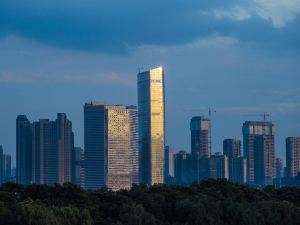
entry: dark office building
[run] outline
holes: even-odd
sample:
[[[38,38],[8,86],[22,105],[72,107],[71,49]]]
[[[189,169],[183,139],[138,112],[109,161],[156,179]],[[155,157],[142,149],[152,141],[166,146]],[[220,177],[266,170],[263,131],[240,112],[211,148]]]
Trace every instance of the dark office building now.
[[[191,151],[192,155],[197,155],[201,158],[205,157],[208,158],[210,153],[209,152],[208,140],[209,124],[209,120],[205,118],[200,116],[197,116],[192,118],[190,122],[191,138]]]
[[[235,172],[233,160],[241,156],[241,141],[237,139],[225,139],[223,142],[223,154],[227,156],[228,158],[229,180],[233,180],[234,176],[234,172]]]
[[[298,172],[300,172],[300,137],[288,137],[286,140],[286,174],[288,178],[292,178],[296,177]]]
[[[62,184],[66,182],[71,182],[71,164],[73,141],[72,124],[66,117],[65,113],[58,113],[56,121],[50,121],[47,119],[42,119],[38,122],[34,122],[32,126],[32,177],[33,182],[39,184],[47,184],[51,185],[55,183],[59,183]]]
[[[32,171],[32,138],[31,123],[30,122],[25,115],[19,115],[16,120],[16,182],[20,184],[29,184],[31,183]]]
[[[243,125],[243,137],[244,157],[247,158],[247,183],[251,185],[255,183],[255,174],[259,177],[256,178],[257,181],[264,183],[268,180],[273,176],[275,176],[275,149],[274,145],[275,135],[275,125],[269,122],[253,121],[246,121]],[[255,162],[255,151],[257,158],[258,162]],[[259,170],[255,172],[255,167]]]
[[[274,135],[261,135],[254,138],[254,179],[255,185],[260,185],[264,186],[269,185],[273,185],[273,180],[275,177],[275,152],[274,139]]]
[[[79,147],[75,147],[74,150],[74,178],[73,183],[82,187],[84,187],[84,151],[83,149]]]
[[[107,163],[107,152],[105,151],[107,143],[105,135],[106,122],[105,117],[106,113],[105,104],[92,102],[90,103],[86,103],[84,107],[84,138],[85,160],[85,189],[96,189],[105,185],[106,185]]]
[[[175,181],[176,183],[182,185],[190,185],[192,182],[197,181],[196,175],[195,173],[194,158],[190,155],[192,154],[185,152],[187,151],[180,151],[176,154],[175,155],[175,171],[174,169]]]
[[[11,155],[7,154],[3,154],[3,182],[12,182],[11,165]]]
[[[233,177],[231,179],[232,182],[236,182],[241,184],[245,184],[247,181],[247,160],[243,157],[240,156],[233,159],[232,163],[232,167],[234,172],[233,173]]]

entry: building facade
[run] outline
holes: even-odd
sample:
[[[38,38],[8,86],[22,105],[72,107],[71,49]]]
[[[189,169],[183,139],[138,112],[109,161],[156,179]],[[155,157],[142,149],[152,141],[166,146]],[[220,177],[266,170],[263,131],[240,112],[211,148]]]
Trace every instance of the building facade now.
[[[233,171],[231,180],[232,182],[236,182],[241,184],[245,184],[247,181],[247,159],[241,156],[239,157],[237,157],[232,160],[232,165]]]
[[[16,121],[16,182],[20,184],[30,184],[32,179],[32,135],[31,124],[30,122],[25,115],[18,115]]]
[[[300,137],[288,137],[286,140],[286,174],[288,178],[292,178],[296,177],[298,172],[300,172]]]
[[[71,164],[73,147],[72,128],[72,123],[67,119],[66,114],[62,113],[58,113],[56,121],[50,121],[47,119],[42,119],[37,122],[33,122],[32,127],[32,182],[38,184],[44,184],[53,185],[54,183],[58,183],[62,184],[67,182],[71,182]]]
[[[193,162],[193,159],[190,153],[188,153],[185,151],[182,150],[175,154],[174,167],[175,165],[174,172],[175,180],[176,184],[185,185],[189,185],[193,182],[196,181],[195,176],[195,170],[192,160]]]
[[[74,153],[73,158],[74,156],[73,166],[73,170],[72,168],[73,174],[73,179],[72,183],[73,183],[84,188],[84,151],[82,148],[78,147],[74,147]]]
[[[260,149],[256,149],[257,156],[257,160],[260,160],[260,162],[256,164],[257,168],[261,168],[259,172],[257,170],[257,176],[261,176],[263,171],[265,171],[263,176],[266,178],[272,175],[273,177],[275,174],[275,147],[274,143],[275,139],[275,125],[269,122],[255,121],[246,121],[243,125],[242,131],[243,133],[243,144],[244,156],[247,160],[247,184],[254,184],[255,182],[255,147],[258,147]],[[266,160],[272,160],[269,162]],[[266,155],[263,154],[266,153]]]
[[[283,160],[279,158],[276,158],[276,176],[274,176],[278,179],[280,179],[284,176],[283,165]]]
[[[106,112],[105,103],[100,103],[93,102],[89,103],[86,103],[84,107],[84,138],[85,160],[85,189],[96,189],[106,185],[107,163],[107,153],[105,150],[107,145],[107,141],[105,133],[107,125],[106,124]]]
[[[96,103],[92,102],[85,104],[85,188],[90,189],[96,189],[105,186],[113,190],[125,189],[129,189],[133,183],[139,183],[139,160],[138,137],[138,114],[135,106],[131,106],[115,105],[109,106],[102,103]]]
[[[176,153],[175,150],[176,149],[171,148],[173,147],[167,146],[165,148],[165,178],[164,178],[166,183],[171,183],[174,177],[174,158]]]
[[[209,160],[209,168],[210,178],[217,179],[229,179],[228,161],[228,157],[227,156],[222,154],[219,152],[216,153],[212,155],[211,156]]]
[[[257,137],[255,137],[254,144],[254,181],[255,185],[260,185],[264,186],[269,185],[273,185],[273,180],[275,177],[275,146],[274,135],[261,135]]]
[[[209,128],[209,120],[201,116],[197,116],[192,118],[190,122],[191,140],[191,152],[193,155],[197,155],[201,158],[206,157],[207,159],[210,155],[209,150],[208,140]]]
[[[234,180],[234,178],[236,170],[234,168],[234,162],[233,164],[234,159],[235,159],[241,156],[241,141],[237,139],[225,139],[223,142],[223,154],[227,156],[228,158],[229,177],[229,180]]]
[[[12,177],[11,159],[11,155],[9,154],[3,154],[3,182],[13,182]]]
[[[72,182],[72,156],[74,145],[74,141],[72,127],[72,123],[71,121],[67,119],[67,117],[65,113],[57,113],[57,118],[55,122],[56,126],[56,132],[58,156],[58,183],[62,184],[68,182]]]
[[[136,107],[130,106],[114,105],[116,106],[106,106],[107,120],[107,187],[113,190],[126,189],[130,189],[133,183],[138,183],[138,148],[137,111]]]
[[[148,71],[139,73],[137,77],[138,83],[138,110],[139,132],[139,146],[141,158],[140,159],[140,181],[141,183],[150,185],[164,182],[164,159],[165,137],[165,103],[164,80],[164,71],[162,67],[157,67]]]

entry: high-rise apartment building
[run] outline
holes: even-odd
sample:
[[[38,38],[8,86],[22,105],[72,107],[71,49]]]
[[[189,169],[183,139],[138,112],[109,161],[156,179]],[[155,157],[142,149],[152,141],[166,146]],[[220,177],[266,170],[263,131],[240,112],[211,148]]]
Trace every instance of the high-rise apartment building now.
[[[283,176],[283,163],[282,159],[278,158],[276,158],[276,176],[274,176],[278,179],[281,179]]]
[[[82,148],[78,147],[74,147],[73,164],[72,173],[73,171],[73,176],[72,183],[73,183],[79,186],[84,187],[84,151]]]
[[[71,182],[71,163],[73,147],[73,142],[72,123],[67,119],[66,114],[62,113],[58,113],[56,121],[50,121],[47,119],[42,119],[37,122],[33,122],[32,127],[32,182],[39,184],[47,184],[51,185],[55,183],[59,183],[62,184],[66,182]]]
[[[182,150],[175,154],[174,163],[174,169],[175,181],[177,184],[184,185],[189,185],[193,182],[196,181],[195,174],[195,169],[193,165],[193,158],[190,153],[188,153],[185,151]]]
[[[58,183],[62,184],[66,182],[71,182],[72,180],[72,169],[71,165],[72,161],[72,154],[74,145],[74,141],[72,129],[72,125],[71,121],[67,119],[67,117],[65,113],[59,113],[58,112],[56,122],[55,120],[56,125],[57,139],[58,161]]]
[[[275,156],[274,135],[261,135],[254,138],[254,182],[256,185],[260,185],[264,186],[269,185],[273,185],[273,180],[275,177]]]
[[[123,189],[127,189],[131,187],[132,183],[139,183],[139,161],[138,138],[138,126],[137,109],[133,106],[126,106],[120,105],[108,106],[102,103],[96,103],[93,102],[85,104],[85,187],[89,189],[95,189],[103,186],[107,186],[113,190]]]
[[[141,156],[140,165],[140,179],[141,183],[150,185],[164,182],[164,159],[165,137],[165,105],[164,82],[164,72],[163,67],[158,67],[144,72],[139,73],[137,77],[138,83],[138,110],[139,132],[139,147]]]
[[[300,137],[288,137],[286,140],[286,174],[288,178],[294,178],[300,170]]]
[[[233,179],[235,175],[233,174],[237,171],[234,169],[234,165],[233,160],[241,156],[241,141],[237,139],[225,139],[223,142],[223,154],[227,156],[228,158],[229,177],[229,180],[233,180]]]
[[[31,124],[30,122],[25,115],[19,115],[16,120],[16,182],[20,184],[29,184],[31,183],[32,173],[32,135]]]
[[[169,146],[166,146],[165,149],[165,171],[164,169],[165,175],[165,182],[170,181],[174,178],[174,163],[175,149]]]
[[[12,170],[11,165],[11,155],[9,154],[3,154],[3,182],[8,182],[12,181],[12,177],[11,170]]]
[[[247,162],[246,158],[240,156],[235,158],[232,161],[232,170],[233,168],[232,178],[230,178],[232,182],[236,182],[241,184],[245,184],[247,181]]]
[[[209,156],[210,158],[209,145],[209,140],[208,142],[209,134],[209,126],[210,120],[202,116],[194,116],[190,121],[191,143],[191,158],[190,162],[193,168],[193,175],[194,173],[193,181],[197,181],[198,182],[201,180],[208,179],[210,176],[210,171],[209,167],[210,163]]]
[[[216,153],[212,155],[211,156],[209,160],[209,168],[210,178],[217,179],[229,179],[228,162],[228,158],[227,156],[222,154],[219,152]]]
[[[275,175],[275,148],[274,144],[275,138],[275,125],[269,122],[246,121],[243,125],[243,137],[244,157],[247,158],[247,182],[250,184],[254,184],[255,180],[255,174],[260,177],[257,179],[264,183],[268,179]],[[256,152],[257,159],[256,166],[259,171],[255,172],[255,153]]]
[[[197,155],[201,158],[205,157],[208,158],[210,153],[209,152],[208,138],[209,130],[209,123],[210,123],[209,119],[207,119],[201,116],[197,116],[192,118],[190,122],[191,140],[191,151],[192,155]]]

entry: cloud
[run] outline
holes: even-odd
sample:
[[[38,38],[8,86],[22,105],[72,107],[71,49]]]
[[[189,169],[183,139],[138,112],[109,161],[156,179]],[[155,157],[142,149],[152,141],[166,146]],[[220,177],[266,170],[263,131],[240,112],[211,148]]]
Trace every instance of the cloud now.
[[[98,84],[107,85],[105,84],[112,85],[130,86],[134,86],[136,84],[134,80],[129,79],[125,76],[110,72],[108,73],[103,74],[85,75],[65,75],[61,76],[61,80],[62,82],[73,83],[81,83],[79,84],[85,83],[94,84]]]
[[[106,85],[129,86],[135,86],[135,81],[131,79],[126,76],[122,75],[112,72],[104,72],[100,74],[87,74],[83,75],[79,74],[71,74],[73,75],[63,74],[56,75],[50,74],[45,74],[35,75],[31,73],[29,74],[19,74],[11,72],[0,72],[0,84],[32,84],[55,83],[81,84],[102,85]]]
[[[209,37],[203,38],[202,38],[194,42],[190,43],[187,45],[189,48],[208,47],[213,47],[228,46],[232,46],[238,44],[238,40],[237,39],[233,37],[229,37],[221,36],[217,34],[215,34]]]
[[[240,21],[248,20],[256,16],[258,16],[265,20],[270,20],[275,28],[282,28],[286,26],[290,22],[294,20],[299,15],[300,11],[300,0],[249,0],[245,2],[245,1],[227,9],[222,8],[213,10],[213,13],[217,19],[222,19],[227,18],[235,20]]]
[[[25,1],[9,0],[1,0],[0,5],[0,37],[4,38],[10,35],[15,35],[59,48],[72,49],[93,52],[102,52],[112,54],[126,54],[132,49],[142,45],[159,45],[163,46],[182,45],[193,42],[199,39],[209,37],[217,33],[221,36],[234,36],[237,40],[253,42],[269,43],[271,39],[278,44],[297,46],[300,34],[299,25],[295,22],[298,18],[299,8],[298,0],[271,0],[267,1],[257,0],[243,0],[238,2],[233,0],[195,1],[172,0],[161,1],[157,0],[147,1],[129,0],[125,1],[109,0],[100,1],[92,0],[83,1],[75,0],[46,0],[42,1],[32,0]],[[279,32],[277,27],[285,28]]]
[[[10,72],[0,72],[0,84],[11,84],[9,83],[24,84],[33,83],[35,79],[34,76],[30,76],[18,75],[14,73]]]
[[[229,18],[234,19],[239,21],[243,21],[251,18],[251,13],[246,9],[242,7],[238,6],[237,6],[230,10],[216,9],[213,12],[217,19]]]
[[[292,21],[297,17],[300,12],[300,1],[298,0],[254,0],[253,6],[252,6],[254,11],[262,18],[264,19],[271,20],[274,27],[279,28],[280,28],[284,27],[287,23]]]

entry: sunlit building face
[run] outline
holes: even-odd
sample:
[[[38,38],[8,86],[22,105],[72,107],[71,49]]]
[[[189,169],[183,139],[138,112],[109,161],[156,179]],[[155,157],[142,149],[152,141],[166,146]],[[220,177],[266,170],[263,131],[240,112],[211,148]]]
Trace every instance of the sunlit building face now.
[[[138,164],[139,166],[138,137],[137,112],[136,106],[113,105],[109,106],[102,103],[93,103],[85,103],[85,187],[89,189],[96,189],[103,186],[106,186],[112,190],[127,189],[131,188],[133,183],[139,183]]]
[[[107,158],[107,186],[113,190],[126,189],[130,189],[133,182],[134,183],[138,183],[138,176],[137,172],[138,168],[138,156],[137,133],[137,118],[136,114],[137,110],[133,107],[119,106],[106,106],[107,112]]]
[[[139,121],[139,145],[141,156],[140,173],[141,183],[149,184],[164,183],[164,162],[165,128],[165,117],[164,110],[165,112],[164,95],[164,73],[162,67],[158,67],[145,72],[143,72],[138,74],[138,99]]]

